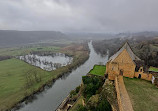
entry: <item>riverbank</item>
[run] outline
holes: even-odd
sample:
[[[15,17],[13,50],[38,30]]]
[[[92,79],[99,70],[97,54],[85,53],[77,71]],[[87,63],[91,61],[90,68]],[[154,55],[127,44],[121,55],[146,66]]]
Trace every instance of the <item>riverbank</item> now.
[[[82,84],[80,86],[76,87],[76,89],[71,91],[68,97],[64,99],[64,100],[61,104],[57,109],[56,111],[90,111],[88,110],[99,111],[97,110],[101,111],[105,110],[108,111],[112,111],[112,108],[109,102],[111,102],[106,96],[105,94],[104,83],[106,79],[105,78],[101,76],[91,75],[87,74],[87,76],[83,76],[82,79]],[[109,84],[110,85],[109,82],[107,86],[106,84],[106,88],[108,88]],[[113,97],[114,96],[117,94],[113,93]],[[110,87],[114,87],[112,84]],[[111,90],[108,90],[108,92],[110,91],[111,93]],[[112,99],[114,98],[109,98]]]
[[[106,70],[106,66],[100,65],[94,65],[93,69],[90,70],[87,74],[86,76],[82,76],[82,81],[80,85],[70,92],[68,96],[63,100],[56,110],[57,111],[86,111],[90,110],[97,111],[103,111],[101,110],[111,111],[113,110],[118,111],[118,107],[117,100],[116,92],[114,84],[114,82],[108,80],[106,77],[102,76],[104,71],[104,74]]]
[[[89,50],[90,48],[89,59],[82,65],[81,65],[74,70],[73,70],[69,73],[63,75],[65,76],[63,76],[55,81],[55,82],[51,87],[40,93],[35,95],[36,99],[34,101],[30,102],[27,104],[23,104],[23,107],[18,110],[19,111],[54,111],[69,93],[72,90],[77,86],[81,84],[82,75],[83,76],[88,73],[90,69],[92,69],[95,64],[100,64],[100,63],[104,64],[107,62],[108,58],[108,56],[105,56],[103,57],[95,53],[94,48],[93,50],[92,42],[89,42],[88,44]],[[81,48],[77,48],[73,47],[72,50],[76,49],[78,50]],[[68,47],[63,50],[66,52],[66,50],[64,50],[71,47]],[[81,58],[82,56],[78,57]]]
[[[73,50],[70,48],[61,50],[62,53],[66,53],[67,55],[71,55],[74,59],[73,58],[73,63],[50,72],[42,70],[42,69],[35,67],[17,59],[10,59],[2,61],[0,61],[0,66],[2,66],[0,72],[0,73],[2,80],[0,87],[1,87],[0,92],[0,110],[8,110],[13,108],[14,106],[14,109],[18,109],[20,105],[19,103],[24,102],[26,103],[30,101],[34,98],[34,94],[35,94],[44,90],[45,87],[50,87],[52,84],[54,82],[63,75],[68,73],[82,64],[88,59],[89,55],[88,50],[85,44],[75,45],[75,44],[69,47],[75,47],[78,49],[77,50]],[[30,86],[26,88],[25,83],[26,85],[25,75],[29,70],[33,71],[29,73],[37,73],[39,78],[42,78],[42,80],[37,82],[35,79],[31,79],[33,80],[33,84]]]

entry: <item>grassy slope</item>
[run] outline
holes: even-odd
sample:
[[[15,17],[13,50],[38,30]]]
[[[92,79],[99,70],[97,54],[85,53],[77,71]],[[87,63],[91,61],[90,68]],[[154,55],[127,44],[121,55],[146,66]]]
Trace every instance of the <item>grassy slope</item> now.
[[[158,72],[158,68],[152,67],[150,67],[149,70],[150,71]]]
[[[20,100],[24,97],[25,90],[24,85],[26,80],[25,77],[25,72],[29,71],[30,70],[36,70],[40,75],[41,73],[42,78],[42,82],[37,84],[37,82],[32,88],[34,89],[38,88],[43,83],[51,77],[52,77],[51,73],[40,69],[40,68],[35,67],[17,59],[10,59],[8,60],[0,61],[0,94],[0,109],[3,109],[3,107],[8,107],[12,106],[12,104]],[[31,87],[28,91],[31,92]],[[54,77],[56,76],[55,74]],[[6,105],[8,106],[5,106]]]
[[[135,79],[125,78],[124,79],[125,85],[131,99],[133,107],[135,111],[157,111],[158,109],[158,89],[153,85],[151,83],[147,81],[134,78]]]
[[[106,66],[100,65],[95,65],[91,71],[88,73],[95,75],[104,76],[106,70]]]

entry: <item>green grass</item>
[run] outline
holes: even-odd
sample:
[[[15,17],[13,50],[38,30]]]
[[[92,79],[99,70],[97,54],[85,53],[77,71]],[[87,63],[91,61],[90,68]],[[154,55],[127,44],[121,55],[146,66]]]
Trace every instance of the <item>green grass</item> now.
[[[88,52],[84,50],[82,51],[67,49],[68,50],[63,50],[61,49],[65,46],[38,46],[34,47],[31,46],[27,47],[26,46],[22,48],[18,47],[14,48],[6,48],[0,49],[0,56],[7,55],[9,55],[14,56],[27,54],[31,52],[32,51],[43,51],[60,52],[65,53],[69,55],[71,54],[73,57],[74,58],[72,64],[66,66],[50,72],[49,71],[45,71],[39,68],[26,63],[23,61],[14,58],[1,61],[0,62],[0,111],[6,110],[11,108],[12,107],[17,103],[23,99],[23,98],[32,94],[34,90],[35,91],[36,91],[45,84],[54,79],[65,73],[69,72],[69,71],[83,63],[84,61],[88,59]],[[26,75],[29,71],[30,73],[30,75],[33,75],[35,70],[36,74],[37,72],[37,76],[42,78],[42,81],[38,82],[34,79],[36,77],[34,76],[30,76],[33,81],[33,85],[28,88],[26,88]]]
[[[104,76],[106,70],[106,66],[102,65],[95,65],[91,71],[89,73],[94,75],[103,76]]]
[[[8,48],[4,48],[0,49],[0,56],[12,56],[23,55],[31,53],[29,52],[38,51],[49,51],[56,52],[60,50],[61,48],[62,47],[52,46],[29,46],[27,47],[22,47]]]
[[[20,60],[16,59],[7,59],[9,60],[0,61],[0,110],[5,109],[12,106],[13,104],[22,99],[25,95],[26,91],[29,93],[27,94],[31,93],[31,90],[39,88],[39,86],[46,82],[51,77],[53,77],[53,75],[51,75],[51,72],[48,72],[41,69],[28,64]],[[42,82],[38,83],[36,83],[31,87],[28,89],[24,88],[26,81],[25,75],[27,71],[31,71],[29,70],[36,70],[38,74],[40,74],[42,78]],[[55,74],[54,77],[56,76]]]
[[[152,84],[151,83],[151,82],[139,79],[133,78],[134,79],[130,78],[124,78],[125,85],[128,93],[130,97],[134,110],[135,111],[158,111],[158,88],[157,88]]]
[[[82,53],[76,52],[75,51],[74,59],[72,63],[72,64],[66,66],[50,72],[46,71],[43,70],[39,68],[26,63],[20,60],[14,58],[6,60],[0,61],[0,111],[6,110],[11,108],[12,107],[17,103],[23,99],[25,97],[33,93],[33,91],[36,91],[45,84],[53,79],[54,79],[63,74],[69,72],[73,68],[83,63],[88,58],[88,54],[83,51]],[[30,72],[30,75],[32,75],[34,74],[34,70],[37,74],[37,76],[41,76],[42,80],[41,82],[36,82],[34,78],[34,76],[31,76],[31,78],[33,81],[33,82],[32,86],[26,89],[26,76],[27,72]],[[82,58],[81,56],[82,54]],[[78,58],[79,57],[81,58]]]
[[[149,71],[158,72],[158,68],[152,67],[151,68],[150,66]]]
[[[15,46],[11,48],[12,47],[6,48],[0,48],[0,56],[11,56],[24,55],[29,53],[33,51],[46,51],[57,52],[64,47],[70,45],[70,44],[80,42],[78,41],[73,40],[69,41],[71,40],[66,40],[62,39],[64,40],[55,40],[51,41],[53,40],[46,41],[49,43],[42,43],[32,44],[21,46]]]

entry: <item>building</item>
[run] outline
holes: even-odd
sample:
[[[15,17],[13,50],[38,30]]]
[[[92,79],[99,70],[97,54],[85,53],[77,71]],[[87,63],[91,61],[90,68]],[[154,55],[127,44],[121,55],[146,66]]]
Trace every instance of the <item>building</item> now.
[[[135,55],[130,46],[128,42],[126,42],[114,55],[110,57],[106,65],[106,74],[108,74],[108,79],[113,80],[115,80],[115,76],[120,75],[127,77],[133,78],[134,77],[135,77],[147,80],[151,80],[152,76],[151,74],[148,74],[144,72],[144,68],[142,64],[142,60]]]

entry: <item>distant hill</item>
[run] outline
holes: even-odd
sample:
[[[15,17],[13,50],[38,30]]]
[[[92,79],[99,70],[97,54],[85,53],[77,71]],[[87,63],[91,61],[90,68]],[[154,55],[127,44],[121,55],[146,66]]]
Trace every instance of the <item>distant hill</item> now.
[[[106,39],[121,38],[125,38],[125,40],[128,36],[128,38],[132,38],[137,40],[141,40],[148,39],[150,37],[155,37],[157,36],[158,38],[158,32],[156,31],[146,31],[142,32],[133,32],[132,34],[132,32],[116,33],[83,33],[85,32],[81,33],[83,32],[79,33],[64,33],[69,37],[67,38],[76,39],[86,39],[101,40]]]
[[[139,39],[137,38],[148,37],[146,38],[150,37],[154,37],[158,36],[158,32],[156,31],[145,31],[141,32],[129,33],[120,33],[115,36],[120,37],[131,37],[136,38]]]
[[[117,33],[119,34],[113,33],[94,33],[96,32],[88,33],[83,33],[85,32],[77,33],[73,32],[69,33],[67,32],[63,33],[58,31],[25,31],[7,30],[0,30],[0,47],[5,47],[19,45],[29,44],[31,43],[48,42],[63,39],[75,39],[73,40],[83,39],[88,40],[86,39],[99,40],[107,40],[117,38],[121,38],[122,41],[127,39],[127,38],[132,40],[129,41],[136,41],[149,40],[153,37],[158,37],[158,32],[154,31],[148,31],[132,33],[126,33],[128,32],[122,33]],[[116,42],[118,42],[117,40]]]
[[[64,33],[66,34],[68,38],[73,39],[87,39],[100,40],[107,39],[116,38],[116,34],[104,33]]]
[[[65,34],[62,33],[57,31],[23,31],[7,30],[0,30],[0,44],[1,48],[3,46],[7,47],[5,46],[21,45],[31,43],[35,43],[43,41],[54,40],[58,40],[64,38],[65,38]]]

